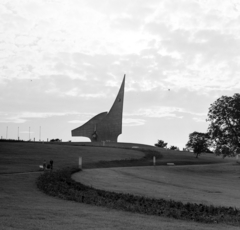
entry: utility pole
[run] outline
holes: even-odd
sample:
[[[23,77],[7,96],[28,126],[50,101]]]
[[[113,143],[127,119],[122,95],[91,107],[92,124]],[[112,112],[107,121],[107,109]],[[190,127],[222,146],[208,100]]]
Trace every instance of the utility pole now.
[[[30,126],[29,128],[29,142],[30,140]]]
[[[40,125],[39,134],[39,141],[41,141],[41,127]]]
[[[8,125],[6,128],[6,140],[8,137]]]

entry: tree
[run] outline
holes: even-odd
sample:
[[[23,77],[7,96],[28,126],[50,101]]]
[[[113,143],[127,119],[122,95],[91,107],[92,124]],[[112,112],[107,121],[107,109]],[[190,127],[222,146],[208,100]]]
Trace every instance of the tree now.
[[[210,126],[209,124],[208,131],[209,135],[212,142],[212,146],[214,149],[217,155],[223,154],[223,157],[228,156],[234,156],[240,152],[240,94],[235,94],[232,96],[223,96],[216,100],[209,108],[208,117],[207,121],[210,121]]]
[[[50,142],[60,142],[61,140],[57,138],[58,139],[51,139]]]
[[[157,147],[159,147],[163,148],[167,147],[167,144],[169,143],[166,143],[162,140],[158,140],[158,143],[154,145]]]
[[[172,146],[168,149],[173,150],[178,150],[180,149],[176,146]]]
[[[210,146],[209,137],[208,133],[207,133],[194,132],[189,135],[189,140],[186,145],[187,150],[194,150],[192,151],[196,154],[196,158],[203,152],[209,152],[211,151],[207,148]]]

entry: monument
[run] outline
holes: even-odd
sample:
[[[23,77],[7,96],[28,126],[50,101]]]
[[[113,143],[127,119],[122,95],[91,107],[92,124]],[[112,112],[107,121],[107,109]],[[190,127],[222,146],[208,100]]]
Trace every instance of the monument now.
[[[122,132],[122,120],[123,108],[124,96],[125,78],[125,74],[120,88],[120,89],[114,102],[109,112],[103,112],[97,115],[92,118],[87,122],[81,126],[73,130],[72,131],[72,136],[79,136],[88,137],[93,142],[117,142],[118,135],[119,136]]]

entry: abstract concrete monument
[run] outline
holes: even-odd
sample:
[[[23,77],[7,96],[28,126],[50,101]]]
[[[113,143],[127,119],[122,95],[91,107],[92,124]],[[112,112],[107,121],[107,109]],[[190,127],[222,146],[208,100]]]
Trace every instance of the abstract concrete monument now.
[[[117,142],[118,135],[119,136],[122,132],[122,120],[123,108],[124,94],[125,78],[125,74],[119,91],[114,103],[111,108],[109,112],[104,112],[97,115],[81,126],[73,130],[72,131],[72,136],[79,136],[88,137],[93,142],[103,142],[101,141]]]

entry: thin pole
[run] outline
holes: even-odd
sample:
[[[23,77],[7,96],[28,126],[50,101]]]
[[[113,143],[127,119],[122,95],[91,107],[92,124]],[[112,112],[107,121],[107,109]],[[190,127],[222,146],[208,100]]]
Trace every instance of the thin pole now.
[[[29,142],[30,140],[30,126],[29,128]]]
[[[156,164],[156,158],[157,157],[153,156],[153,166],[157,165]]]
[[[40,125],[39,135],[39,139],[41,142],[41,127]]]
[[[6,140],[8,137],[8,127],[7,125],[6,132]]]
[[[19,126],[18,128],[18,141],[19,139]]]

